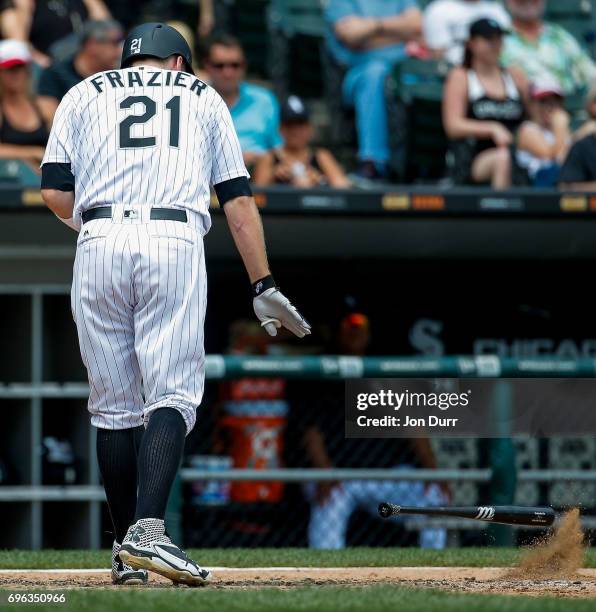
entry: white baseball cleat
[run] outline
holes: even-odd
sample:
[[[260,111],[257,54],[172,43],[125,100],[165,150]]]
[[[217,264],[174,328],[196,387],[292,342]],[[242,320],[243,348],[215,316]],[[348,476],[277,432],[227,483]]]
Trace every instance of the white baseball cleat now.
[[[114,541],[112,551],[112,567],[111,576],[113,584],[122,585],[139,585],[146,584],[148,580],[148,574],[146,570],[133,569],[132,567],[124,563],[119,556],[121,546],[118,542]]]
[[[136,569],[144,568],[168,578],[174,582],[194,586],[202,585],[211,580],[212,576],[210,571],[201,567],[192,560],[177,546],[170,539],[165,533],[165,527],[163,519],[140,519],[130,527],[123,541],[120,551],[120,558],[125,563]]]

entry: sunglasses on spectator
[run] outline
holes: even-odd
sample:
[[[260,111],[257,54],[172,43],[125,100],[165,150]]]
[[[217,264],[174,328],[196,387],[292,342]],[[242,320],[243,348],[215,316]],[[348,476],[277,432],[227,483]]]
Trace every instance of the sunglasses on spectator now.
[[[244,62],[209,62],[210,66],[214,69],[218,70],[222,70],[226,68],[230,68],[236,70],[238,70],[244,67]]]

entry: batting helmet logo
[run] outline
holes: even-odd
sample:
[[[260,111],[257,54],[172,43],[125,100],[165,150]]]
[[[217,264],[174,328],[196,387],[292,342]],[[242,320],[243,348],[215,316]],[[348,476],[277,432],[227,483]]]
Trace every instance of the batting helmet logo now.
[[[475,519],[488,521],[492,521],[494,517],[495,513],[495,509],[492,507],[478,507],[478,512]]]
[[[142,38],[134,38],[136,39],[132,39],[130,46],[130,54],[140,54],[141,52],[141,48]]]

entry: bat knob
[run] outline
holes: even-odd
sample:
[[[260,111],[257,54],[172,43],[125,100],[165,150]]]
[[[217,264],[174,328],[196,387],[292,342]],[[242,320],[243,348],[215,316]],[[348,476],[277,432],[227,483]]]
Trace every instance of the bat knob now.
[[[394,514],[394,508],[391,504],[385,503],[384,502],[379,504],[378,509],[379,515],[383,518],[388,518]]]

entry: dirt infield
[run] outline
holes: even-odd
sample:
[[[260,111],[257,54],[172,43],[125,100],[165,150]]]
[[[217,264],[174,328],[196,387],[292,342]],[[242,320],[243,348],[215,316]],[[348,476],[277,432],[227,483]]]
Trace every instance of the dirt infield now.
[[[456,592],[501,594],[548,595],[558,597],[596,597],[596,569],[579,569],[573,576],[562,579],[522,579],[510,577],[511,568],[425,567],[403,567],[374,568],[213,568],[215,579],[206,589],[254,589],[267,587],[286,588],[305,586],[317,587],[323,585],[348,586],[362,586],[376,584],[389,584],[420,588],[438,588]],[[135,587],[115,587],[111,584],[109,570],[64,570],[42,571],[5,570],[0,572],[0,589],[49,589],[98,588],[102,589],[123,588],[172,588],[172,582],[151,574],[149,586]]]

